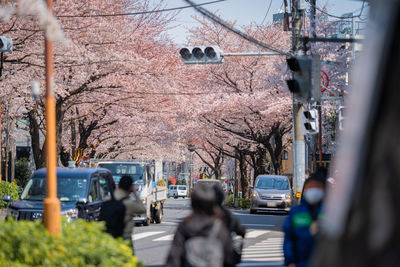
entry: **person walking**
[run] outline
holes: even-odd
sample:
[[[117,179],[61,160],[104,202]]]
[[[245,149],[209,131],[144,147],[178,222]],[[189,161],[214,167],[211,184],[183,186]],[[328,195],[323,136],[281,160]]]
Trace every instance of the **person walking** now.
[[[135,223],[133,219],[135,215],[146,213],[146,207],[142,203],[133,184],[133,179],[129,176],[126,175],[121,177],[117,189],[115,189],[112,199],[104,203],[100,213],[100,220],[105,221],[106,225],[106,230],[115,238],[121,237],[125,240],[129,241],[134,255],[134,249],[132,237]],[[135,194],[135,199],[130,198],[131,193]]]
[[[222,213],[222,219],[231,235],[233,251],[232,255],[234,264],[237,264],[241,262],[241,258],[244,238],[245,238],[246,231],[245,227],[241,224],[235,215],[227,208],[223,204],[225,198],[225,194],[223,188],[219,183],[213,186],[216,196],[216,202],[217,206],[221,209]]]
[[[284,235],[284,242],[283,247],[285,262],[285,266],[292,267],[307,267],[312,253],[315,246],[316,236],[318,235],[319,229],[318,221],[321,214],[321,210],[322,202],[324,197],[326,180],[325,172],[318,172],[311,175],[310,178],[305,181],[303,188],[303,192],[301,202],[299,205],[292,207],[283,225]]]
[[[231,267],[235,265],[232,259],[232,244],[230,234],[227,228],[221,219],[223,217],[221,209],[216,204],[216,197],[215,192],[210,186],[203,184],[197,184],[194,189],[191,196],[192,214],[185,218],[178,226],[167,258],[166,267]]]

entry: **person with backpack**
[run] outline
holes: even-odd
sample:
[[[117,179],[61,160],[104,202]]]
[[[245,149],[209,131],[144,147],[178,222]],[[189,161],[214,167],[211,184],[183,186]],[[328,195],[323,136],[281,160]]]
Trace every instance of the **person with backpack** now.
[[[221,219],[223,217],[222,212],[216,204],[216,197],[215,192],[211,187],[204,184],[196,184],[191,196],[192,214],[185,218],[178,226],[167,258],[166,267],[228,267],[235,266],[231,256],[233,252],[230,234],[227,228]]]
[[[240,263],[242,254],[243,245],[246,232],[245,228],[231,211],[223,205],[225,197],[225,192],[220,184],[216,184],[212,187],[216,195],[216,205],[221,209],[223,218],[222,219],[231,235],[232,241],[233,252],[231,256],[233,257],[233,262],[236,264]]]
[[[283,225],[284,235],[284,240],[283,249],[285,261],[285,266],[292,267],[308,267],[310,258],[314,249],[317,236],[319,232],[319,219],[321,215],[321,209],[325,191],[326,179],[326,171],[322,171],[313,174],[306,180],[303,186],[303,192],[300,205],[294,206],[291,209]]]
[[[116,238],[120,237],[130,242],[133,251],[134,251],[132,237],[132,235],[135,223],[133,219],[135,215],[146,213],[146,208],[141,201],[140,197],[136,194],[136,190],[133,184],[133,179],[129,176],[126,175],[121,177],[117,189],[115,190],[111,200],[105,202],[100,212],[100,220],[105,221],[106,225],[106,231]],[[130,197],[131,191],[135,196],[135,201]]]

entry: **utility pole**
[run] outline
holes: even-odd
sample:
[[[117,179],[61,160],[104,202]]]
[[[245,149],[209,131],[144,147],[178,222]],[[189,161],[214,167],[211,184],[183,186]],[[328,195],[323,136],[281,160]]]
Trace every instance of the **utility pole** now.
[[[294,186],[296,193],[296,198],[298,202],[300,201],[301,193],[305,178],[305,142],[301,127],[302,123],[301,116],[303,108],[301,103],[296,100],[296,96],[294,93],[293,98],[293,116],[294,142],[294,180]],[[302,55],[302,42],[300,38],[304,13],[304,7],[300,5],[305,2],[301,0],[293,0],[291,9],[292,19],[292,52],[297,56]]]
[[[318,119],[318,130],[318,140],[319,160],[319,165],[321,168],[322,164],[322,105],[321,107],[322,102],[318,100],[317,104],[318,114],[319,121]],[[310,29],[311,37],[313,38],[317,38],[315,21],[316,17],[316,0],[310,0],[311,5],[310,16]],[[315,89],[319,91],[319,88]],[[318,85],[313,85],[316,86],[320,86]],[[312,156],[315,157],[315,155]]]
[[[54,79],[54,49],[53,42],[49,40],[45,31],[45,63],[46,85],[46,100],[45,104],[46,110],[46,161],[47,165],[46,184],[46,198],[43,203],[44,211],[43,218],[44,224],[50,235],[55,236],[61,235],[61,217],[60,213],[61,209],[60,205],[60,201],[57,197],[57,175],[56,171],[57,161],[56,136],[56,125],[55,102],[54,89],[55,84]],[[52,12],[52,0],[46,0],[49,12]]]

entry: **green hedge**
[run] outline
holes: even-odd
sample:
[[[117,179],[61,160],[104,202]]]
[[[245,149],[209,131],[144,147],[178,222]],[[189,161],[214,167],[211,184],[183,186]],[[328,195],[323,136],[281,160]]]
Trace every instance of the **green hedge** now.
[[[13,201],[14,201],[18,199],[19,195],[19,187],[14,183],[10,183],[3,181],[1,181],[0,184],[0,209],[3,208],[7,208],[9,204],[9,203],[2,201],[3,196],[10,195]]]
[[[239,197],[238,202],[238,207],[244,209],[249,209],[250,207],[250,199],[246,199]],[[230,194],[226,203],[226,205],[230,207],[234,207],[234,196],[232,193],[231,196]]]
[[[88,222],[80,220],[70,223],[63,223],[62,228],[62,235],[59,237],[53,237],[49,236],[47,231],[40,221],[34,221],[36,222],[7,220],[0,222],[0,238],[1,242],[0,251],[0,266],[9,266],[13,267],[28,266],[57,266],[61,267],[108,266],[145,267],[142,263],[138,261],[136,257],[132,256],[132,251],[126,242],[119,239],[115,239],[103,231],[104,227],[103,223],[93,222]]]

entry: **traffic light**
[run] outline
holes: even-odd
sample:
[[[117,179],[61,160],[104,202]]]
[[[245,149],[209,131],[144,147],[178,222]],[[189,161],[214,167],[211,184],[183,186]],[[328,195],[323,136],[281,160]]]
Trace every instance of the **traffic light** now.
[[[181,60],[186,64],[218,64],[223,62],[223,58],[222,53],[218,46],[199,46],[195,47],[187,47],[181,48],[179,52],[181,56]]]
[[[302,115],[303,126],[307,134],[317,134],[319,129],[318,128],[318,111],[315,109],[311,109],[307,110],[303,110]]]
[[[339,123],[338,121],[339,126],[339,130],[343,131],[344,127],[343,125],[346,117],[345,118],[346,109],[348,109],[344,106],[340,106],[339,109]]]
[[[13,47],[12,39],[4,36],[0,36],[0,52],[11,52]]]
[[[293,79],[287,80],[287,84],[289,89],[294,95],[295,99],[299,101],[304,103],[308,101],[310,97],[311,93],[311,78],[312,58],[308,56],[300,56],[294,57],[287,58],[287,63],[289,68],[293,73]]]

